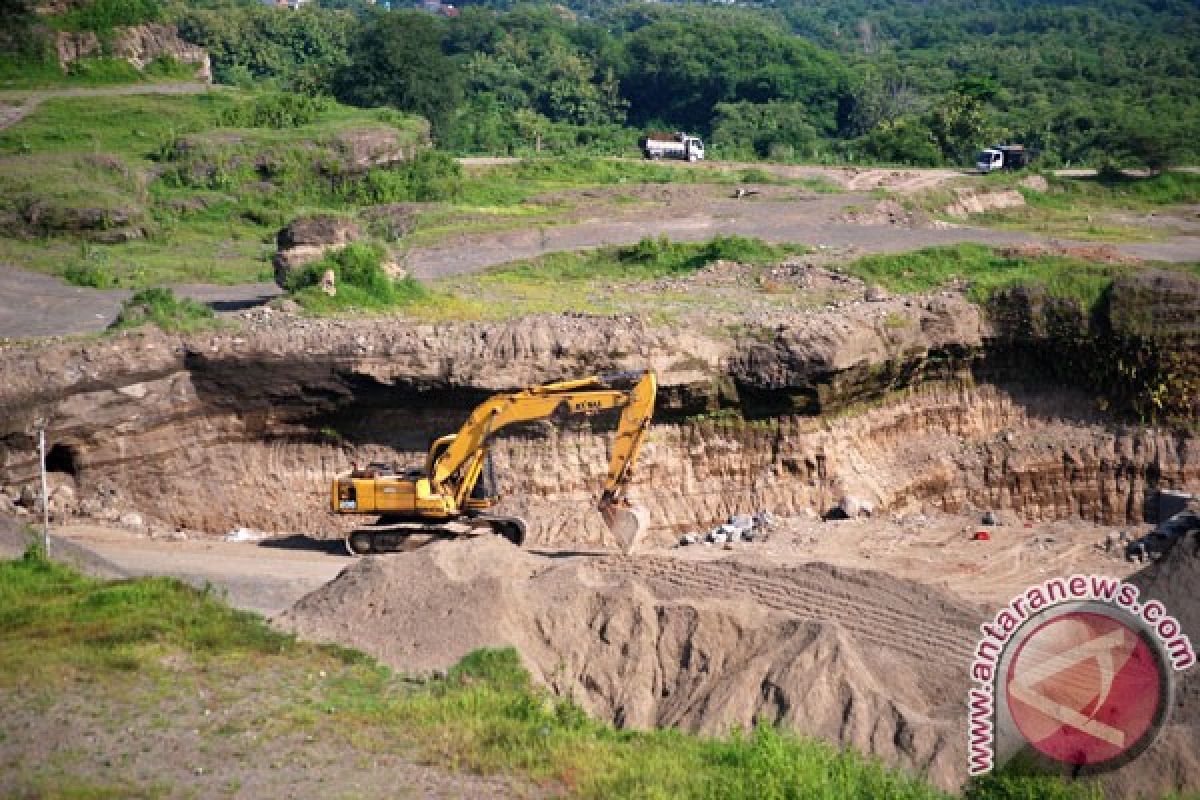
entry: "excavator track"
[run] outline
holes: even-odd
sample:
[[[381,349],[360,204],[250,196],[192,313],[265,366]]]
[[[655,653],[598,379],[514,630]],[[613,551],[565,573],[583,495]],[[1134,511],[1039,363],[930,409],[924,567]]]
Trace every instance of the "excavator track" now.
[[[513,517],[480,516],[466,519],[439,523],[412,521],[393,521],[382,518],[374,524],[351,531],[345,538],[347,552],[356,556],[408,552],[438,541],[485,535],[500,535],[519,547],[524,541],[527,528],[523,519]]]

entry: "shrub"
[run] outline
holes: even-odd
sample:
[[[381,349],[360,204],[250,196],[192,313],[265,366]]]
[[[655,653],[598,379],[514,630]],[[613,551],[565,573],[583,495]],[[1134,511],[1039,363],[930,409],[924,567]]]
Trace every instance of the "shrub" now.
[[[117,26],[131,26],[158,21],[162,18],[162,3],[158,0],[92,0],[91,2],[79,4],[55,22],[66,30],[106,32]]]
[[[325,98],[296,93],[276,92],[257,96],[251,103],[243,104],[227,110],[221,116],[221,124],[228,127],[283,129],[296,128],[313,123],[330,105]]]
[[[110,330],[128,329],[151,323],[169,332],[185,332],[199,329],[211,323],[215,315],[208,306],[188,298],[177,298],[170,288],[155,287],[138,292],[125,302],[115,321],[110,326]]]
[[[68,283],[75,286],[99,289],[105,289],[114,288],[117,284],[117,280],[103,265],[91,262],[78,262],[67,267],[63,277]]]
[[[418,201],[422,202],[451,200],[459,197],[462,187],[462,170],[457,160],[445,152],[424,149],[414,159],[386,169],[372,169],[360,178],[346,183],[342,191],[343,199],[360,204],[379,204]]]
[[[195,78],[196,65],[181,62],[169,55],[165,54],[157,57],[145,66],[143,70],[143,75],[153,77],[168,79],[186,80]]]
[[[67,68],[68,75],[80,81],[94,84],[127,83],[139,81],[140,74],[136,68],[124,59],[114,58],[87,58],[77,60],[70,63]]]
[[[412,305],[428,300],[431,296],[429,291],[411,276],[394,281],[382,268],[383,249],[377,245],[354,243],[330,254],[289,276],[287,287],[304,307],[317,311],[340,310],[355,308],[381,310]],[[318,287],[326,270],[333,270],[336,281],[336,295],[328,296]]]

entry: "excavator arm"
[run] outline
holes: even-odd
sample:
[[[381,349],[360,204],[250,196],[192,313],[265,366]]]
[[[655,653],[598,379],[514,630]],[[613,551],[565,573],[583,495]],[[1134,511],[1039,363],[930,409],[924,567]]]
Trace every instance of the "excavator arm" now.
[[[513,393],[494,396],[475,409],[457,433],[438,440],[431,449],[427,471],[432,491],[455,497],[457,507],[463,507],[482,471],[491,437],[508,425],[547,418],[557,413],[587,415],[618,408],[622,410],[599,508],[605,521],[627,551],[631,550],[646,527],[645,513],[629,508],[623,494],[651,421],[657,389],[655,374],[648,371],[643,373],[625,373],[543,385]],[[612,385],[637,380],[631,389],[618,389]]]

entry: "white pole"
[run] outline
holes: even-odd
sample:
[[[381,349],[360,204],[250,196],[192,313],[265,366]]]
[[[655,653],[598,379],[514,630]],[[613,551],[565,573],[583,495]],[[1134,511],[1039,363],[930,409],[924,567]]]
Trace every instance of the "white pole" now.
[[[49,516],[46,471],[45,428],[43,423],[39,428],[40,473],[43,510],[43,548],[45,556],[49,557]]]

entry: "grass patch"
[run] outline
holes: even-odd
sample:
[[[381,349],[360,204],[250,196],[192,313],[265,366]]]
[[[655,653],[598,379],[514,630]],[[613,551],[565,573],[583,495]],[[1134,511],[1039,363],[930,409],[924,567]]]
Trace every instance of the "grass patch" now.
[[[543,200],[537,196],[563,189],[670,182],[721,184],[769,180],[768,172],[699,169],[637,161],[580,157],[531,159],[465,174],[449,155],[420,148],[426,129],[424,121],[383,109],[362,110],[280,94],[221,89],[194,95],[112,96],[97,104],[93,98],[49,97],[31,115],[0,134],[0,223],[10,227],[0,239],[0,260],[65,277],[80,285],[138,289],[181,282],[236,283],[262,280],[268,273],[275,232],[299,213],[353,213],[363,206],[400,202],[431,202],[401,239],[408,246],[425,245],[466,232],[492,232],[570,220],[576,204],[594,203],[585,197]],[[378,303],[368,296],[328,301],[308,293],[309,307],[323,312],[353,307],[396,307],[426,300],[410,285],[398,300]],[[395,146],[413,149],[418,154],[405,164],[361,169],[364,151],[390,136]],[[122,239],[81,254],[81,241]],[[449,304],[455,314],[472,315],[469,304]],[[101,235],[114,228],[128,229],[119,235]]]
[[[123,58],[95,57],[77,60],[71,63],[66,71],[59,67],[56,56],[45,56],[30,60],[0,53],[0,91],[15,90],[78,88],[95,88],[121,85],[188,81],[196,81],[196,65],[181,63],[168,56],[162,56],[150,62],[140,71]]]
[[[646,300],[645,282],[667,277],[684,277],[715,262],[724,260],[747,265],[761,265],[780,261],[792,254],[808,251],[799,245],[775,245],[751,238],[731,236],[700,242],[672,242],[665,237],[645,238],[633,245],[604,247],[586,251],[550,253],[539,258],[498,266],[479,274],[442,281],[437,287],[450,294],[454,301],[435,306],[428,312],[434,315],[500,319],[535,313],[557,313],[568,311],[591,313],[627,312]],[[662,310],[664,295],[656,293],[654,306]],[[691,300],[705,305],[710,299],[696,294]]]
[[[377,245],[354,243],[334,252],[296,272],[289,278],[287,287],[295,300],[308,310],[318,313],[328,313],[352,310],[382,311],[403,309],[429,303],[434,295],[425,287],[410,276],[394,281],[381,266],[385,252]],[[321,287],[323,276],[331,269],[335,277],[335,295],[327,294]]]
[[[1135,176],[1116,171],[1104,171],[1093,177],[1065,177],[1049,176],[1050,191],[1046,192],[1023,190],[1027,202],[1038,207],[1068,207],[1074,205],[1087,205],[1092,207],[1136,210],[1147,209],[1168,205],[1200,203],[1200,174],[1186,172],[1170,171],[1151,176]]]
[[[66,232],[76,233],[101,230],[138,221],[142,216],[145,193],[142,178],[117,157],[105,154],[79,154],[56,157],[41,155],[22,157],[0,157],[0,212],[8,212],[10,220],[2,231],[9,235],[24,233],[43,236]]]
[[[191,95],[138,95],[105,97],[102,102],[87,97],[51,97],[43,101],[34,112],[12,127],[0,132],[0,154],[58,154],[66,152],[104,152],[135,160],[150,160],[178,136],[213,128],[219,123],[220,116],[247,101],[244,94],[232,90],[214,89],[207,92]]]
[[[976,302],[984,302],[997,290],[1018,285],[1043,285],[1051,296],[1078,300],[1085,309],[1093,306],[1114,278],[1131,267],[1099,263],[1052,255],[1030,257],[1005,255],[991,247],[975,244],[960,244],[951,246],[929,248],[907,253],[868,256],[845,265],[845,271],[895,292],[919,292],[932,290],[958,280],[969,281],[969,297]]]
[[[561,189],[619,185],[684,183],[729,185],[741,183],[781,184],[802,186],[817,191],[838,190],[830,183],[816,179],[791,180],[778,178],[765,169],[755,168],[737,170],[662,164],[653,162],[579,156],[556,158],[529,158],[514,164],[506,164],[472,172],[464,181],[458,202],[467,206],[506,206],[518,204],[539,193]]]
[[[720,259],[746,264],[760,264],[781,260],[792,254],[806,252],[805,248],[787,245],[773,245],[758,239],[735,236],[719,236],[702,243],[673,242],[665,237],[645,238],[633,245],[606,247],[584,252],[550,254],[539,259],[498,267],[488,272],[490,277],[521,282],[585,282],[599,279],[610,280],[649,280],[662,277],[692,273]]]
[[[188,298],[177,298],[171,289],[158,287],[139,291],[126,301],[109,329],[116,331],[134,328],[149,324],[153,324],[168,332],[191,332],[213,325],[215,318],[214,312],[208,306]]]
[[[271,631],[255,616],[229,608],[211,591],[197,591],[170,579],[154,578],[107,582],[85,578],[69,568],[44,558],[33,548],[21,560],[0,562],[0,684],[10,686],[36,671],[42,681],[55,681],[77,671],[96,673],[137,670],[157,659],[165,648],[175,648],[202,655],[233,651],[267,654],[284,653],[295,646],[293,638]]]
[[[973,184],[981,192],[1015,188],[1024,197],[1025,206],[971,215],[970,223],[1005,229],[1028,231],[1044,235],[1098,241],[1157,241],[1171,234],[1169,228],[1145,226],[1122,216],[1118,212],[1146,212],[1170,206],[1200,202],[1200,175],[1184,172],[1166,172],[1151,176],[1134,176],[1110,170],[1091,177],[1072,177],[1043,174],[1048,189],[1040,191],[1020,184],[1033,173],[994,173]],[[922,192],[917,202],[922,208],[936,215],[954,200],[953,192],[944,188]]]
[[[7,229],[0,239],[0,259],[31,269],[61,275],[81,284],[141,288],[178,282],[237,283],[269,279],[275,232],[300,212],[348,210],[357,202],[339,194],[343,166],[355,157],[355,142],[391,136],[397,145],[415,148],[426,130],[421,120],[390,111],[353,109],[333,103],[291,99],[280,95],[218,90],[195,95],[108,96],[101,104],[90,98],[50,98],[28,117],[0,134],[0,219]],[[403,192],[425,191],[438,176],[430,174],[426,158],[401,175]],[[129,225],[145,237],[88,249],[81,241],[100,237],[97,232]]]

